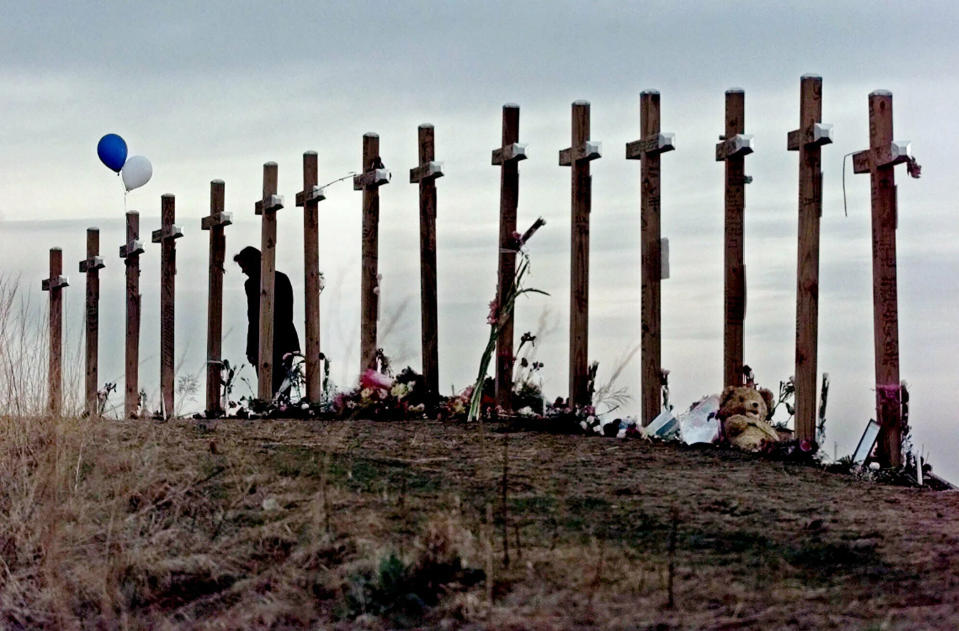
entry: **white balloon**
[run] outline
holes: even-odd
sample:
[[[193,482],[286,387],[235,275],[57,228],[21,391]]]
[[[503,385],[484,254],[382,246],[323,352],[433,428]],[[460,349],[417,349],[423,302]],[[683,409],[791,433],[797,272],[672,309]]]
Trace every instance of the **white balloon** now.
[[[151,162],[145,156],[136,155],[128,158],[121,170],[121,174],[126,190],[131,191],[144,185],[152,178],[153,170]]]

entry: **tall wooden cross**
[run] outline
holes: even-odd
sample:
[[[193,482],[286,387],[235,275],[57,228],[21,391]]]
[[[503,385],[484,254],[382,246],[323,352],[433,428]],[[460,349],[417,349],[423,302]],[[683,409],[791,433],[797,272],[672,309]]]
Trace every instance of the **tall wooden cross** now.
[[[744,157],[753,151],[751,135],[745,135],[744,110],[745,95],[743,89],[733,88],[725,92],[725,131],[716,147],[716,161],[725,162],[724,281],[724,386],[738,386],[743,384],[744,350],[744,322],[746,306],[746,286],[744,256],[744,199],[745,185],[752,180],[744,174]]]
[[[369,132],[363,135],[362,154],[362,172],[353,178],[353,188],[363,192],[362,201],[363,222],[362,227],[361,311],[360,372],[370,368],[375,368],[377,343],[377,323],[380,298],[378,272],[378,251],[379,187],[390,182],[391,174],[383,165],[379,152],[379,136],[375,133]]]
[[[662,240],[660,234],[660,154],[674,149],[673,133],[660,133],[660,93],[654,90],[647,90],[640,93],[640,125],[641,139],[626,144],[626,159],[641,159],[641,346],[642,386],[641,421],[644,426],[649,424],[662,410],[661,392],[662,376],[661,353],[661,280],[664,276]]]
[[[127,211],[126,216],[126,243],[119,248],[119,256],[125,260],[126,270],[126,309],[124,417],[134,419],[138,414],[139,402],[138,376],[139,358],[139,340],[141,317],[141,297],[139,292],[140,256],[144,251],[142,244],[139,240],[139,214],[135,211]]]
[[[262,199],[255,203],[255,214],[261,216],[261,267],[260,280],[258,370],[258,398],[264,401],[271,401],[273,397],[273,371],[277,369],[274,364],[275,261],[277,229],[276,212],[283,208],[283,196],[277,195],[278,175],[278,165],[274,162],[266,162],[263,167],[263,178]]]
[[[105,267],[103,260],[99,255],[99,228],[92,227],[87,229],[86,250],[86,259],[79,262],[79,271],[86,274],[85,331],[85,411],[88,416],[95,417],[99,415],[98,388],[98,343],[99,321],[99,270]]]
[[[822,125],[822,78],[816,75],[805,75],[801,78],[799,128],[788,133],[787,150],[799,152],[799,192],[798,196],[799,216],[798,243],[795,370],[794,376],[796,406],[795,411],[796,439],[812,440],[816,438],[819,270],[820,222],[822,212],[822,190],[821,147],[832,142],[830,125]]]
[[[519,143],[519,131],[520,109],[517,104],[507,103],[502,108],[502,146],[492,151],[491,159],[492,165],[501,167],[498,273],[497,296],[497,305],[504,305],[515,281],[516,244],[513,236],[516,231],[519,184],[518,162],[527,158],[525,144]],[[512,312],[507,319],[501,322],[496,348],[495,398],[497,405],[508,412],[512,407],[514,328]]]
[[[893,95],[890,91],[878,90],[869,94],[869,124],[870,148],[852,155],[854,173],[870,173],[871,179],[874,333],[877,418],[881,427],[877,449],[880,465],[901,466],[901,393],[899,357],[897,267],[896,245],[897,205],[894,165],[912,161],[910,143],[893,141]]]
[[[69,286],[68,278],[62,275],[62,249],[52,247],[49,251],[49,278],[42,281],[42,291],[49,291],[49,350],[48,373],[48,412],[54,416],[61,415],[62,395],[62,316],[63,312],[62,301],[62,289]]]
[[[322,376],[320,358],[321,350],[320,327],[320,297],[321,287],[319,265],[318,238],[318,203],[326,198],[324,189],[318,186],[318,157],[316,152],[308,151],[303,154],[303,190],[296,194],[296,205],[303,208],[305,294],[305,334],[306,392],[308,400],[312,403],[320,403],[322,395]]]
[[[224,212],[225,194],[225,184],[223,180],[212,180],[210,186],[210,215],[201,219],[201,229],[209,231],[208,301],[207,326],[206,402],[206,412],[208,417],[217,417],[223,415],[228,402],[222,401],[222,369],[222,331],[223,283],[225,252],[225,227],[232,224],[232,213]]]
[[[421,283],[421,332],[422,366],[428,399],[431,403],[435,401],[439,392],[438,357],[438,317],[437,294],[436,226],[437,204],[436,179],[443,176],[442,163],[435,161],[434,126],[425,122],[418,127],[418,151],[419,165],[410,170],[410,183],[419,183]]]
[[[601,157],[601,143],[590,141],[590,105],[588,101],[578,100],[572,103],[571,147],[559,151],[559,165],[571,167],[571,263],[570,296],[569,406],[585,406],[590,404],[590,394],[588,390],[588,309],[589,285],[589,222],[591,206],[591,187],[590,162]]]
[[[175,218],[175,199],[173,194],[163,194],[161,198],[161,228],[152,232],[152,243],[161,243],[161,297],[160,340],[160,371],[161,411],[163,418],[170,418],[174,412],[174,347],[176,251],[175,240],[183,236],[182,229],[174,224]]]

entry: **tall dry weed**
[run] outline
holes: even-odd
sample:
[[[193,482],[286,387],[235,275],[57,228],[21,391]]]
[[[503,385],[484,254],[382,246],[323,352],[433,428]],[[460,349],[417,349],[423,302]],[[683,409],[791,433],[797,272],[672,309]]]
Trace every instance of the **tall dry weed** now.
[[[0,275],[0,413],[20,416],[45,414],[47,408],[49,340],[48,335],[48,309],[36,292],[29,291],[19,277]],[[83,313],[76,318],[70,309],[65,312],[62,372],[62,409],[65,415],[76,414],[82,409],[81,385],[83,373],[82,349]]]

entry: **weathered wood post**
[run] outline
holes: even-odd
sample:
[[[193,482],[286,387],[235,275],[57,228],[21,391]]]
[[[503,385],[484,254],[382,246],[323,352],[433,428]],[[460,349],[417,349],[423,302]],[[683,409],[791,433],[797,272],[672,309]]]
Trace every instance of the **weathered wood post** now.
[[[163,194],[161,198],[161,228],[152,232],[152,243],[161,243],[161,280],[160,357],[161,414],[164,419],[172,417],[174,411],[174,360],[175,289],[176,259],[175,240],[183,236],[182,229],[174,224],[175,218],[175,197],[171,194]]]
[[[590,405],[590,394],[587,389],[588,371],[588,308],[589,286],[589,222],[591,206],[591,187],[590,162],[601,157],[601,143],[590,141],[590,105],[588,101],[578,100],[572,103],[571,147],[559,151],[559,165],[571,167],[571,206],[572,210],[571,239],[569,388],[569,405],[574,406]]]
[[[815,75],[804,75],[801,79],[799,128],[787,135],[787,150],[799,152],[799,183],[798,204],[799,210],[797,284],[795,373],[795,420],[796,438],[803,440],[814,440],[816,435],[819,271],[820,220],[822,213],[822,191],[821,146],[831,143],[831,125],[822,125],[822,78]]]
[[[54,416],[61,415],[62,395],[62,288],[69,286],[68,278],[62,275],[62,249],[52,247],[49,251],[49,278],[41,281],[42,291],[49,291],[49,350],[48,373],[48,413]]]
[[[119,248],[119,256],[125,260],[126,270],[126,307],[124,416],[133,419],[138,415],[139,401],[138,377],[139,351],[139,340],[141,316],[141,297],[139,291],[139,278],[140,274],[139,259],[144,250],[139,238],[139,214],[135,211],[127,211],[126,216],[126,243]]]
[[[660,223],[660,154],[674,149],[672,133],[660,133],[660,93],[654,90],[647,90],[640,93],[640,139],[626,144],[626,159],[641,159],[641,375],[642,382],[641,421],[643,426],[648,425],[662,410],[661,388],[662,382],[661,347],[661,280],[665,277]]]
[[[103,260],[99,255],[99,228],[92,227],[87,229],[86,252],[86,259],[79,262],[79,271],[86,274],[85,331],[85,410],[87,415],[91,417],[99,416],[98,385],[98,343],[99,321],[99,270],[105,267]]]
[[[321,289],[319,265],[318,238],[318,203],[326,198],[324,188],[318,186],[318,157],[316,152],[308,151],[303,154],[303,190],[295,195],[296,206],[303,208],[304,241],[305,329],[306,396],[311,403],[320,403],[322,394],[322,373],[320,361],[321,346],[320,333],[320,295]]]
[[[435,161],[434,126],[425,122],[418,127],[418,151],[419,165],[410,170],[410,183],[419,183],[421,283],[421,333],[422,367],[428,401],[435,402],[439,391],[438,358],[437,256],[436,235],[437,197],[435,180],[443,175],[441,162]]]
[[[201,219],[201,229],[209,231],[208,303],[207,332],[206,401],[206,412],[209,417],[218,417],[225,413],[224,403],[221,399],[222,355],[222,329],[223,283],[225,252],[225,227],[232,224],[232,214],[224,212],[225,194],[225,183],[221,180],[212,180],[210,187],[210,215]]]
[[[377,343],[377,323],[379,312],[380,291],[378,269],[378,254],[379,186],[386,184],[390,181],[391,173],[384,167],[379,154],[379,136],[375,133],[369,132],[363,135],[362,156],[362,173],[354,176],[353,181],[354,190],[363,190],[362,203],[363,218],[362,231],[361,309],[360,371],[375,367]]]
[[[744,187],[751,179],[744,174],[744,157],[753,151],[751,135],[745,135],[744,110],[745,95],[743,89],[733,88],[725,92],[725,131],[716,147],[716,161],[725,162],[724,295],[724,386],[738,386],[743,384],[744,348],[744,321],[746,306],[746,284],[744,258]]]
[[[892,92],[877,90],[869,94],[869,119],[870,149],[853,154],[854,173],[871,173],[874,333],[877,418],[881,427],[877,450],[880,465],[897,467],[901,465],[901,389],[899,367],[898,311],[896,246],[897,206],[894,165],[912,161],[910,143],[893,141],[893,113]]]
[[[265,401],[271,401],[273,397],[274,345],[275,260],[277,227],[276,212],[283,208],[283,196],[277,195],[278,165],[274,162],[266,162],[263,167],[263,177],[262,200],[255,202],[255,214],[261,216],[261,268],[259,306],[258,398]]]
[[[517,104],[507,103],[502,107],[502,146],[492,151],[491,161],[493,165],[501,167],[498,275],[496,300],[498,305],[504,305],[507,297],[512,290],[515,279],[515,267],[516,255],[513,235],[516,231],[519,184],[518,162],[527,158],[525,144],[519,143],[519,129],[520,109]],[[495,396],[497,405],[508,412],[512,407],[512,395],[514,356],[514,319],[511,313],[509,318],[502,322],[497,341],[496,356]]]

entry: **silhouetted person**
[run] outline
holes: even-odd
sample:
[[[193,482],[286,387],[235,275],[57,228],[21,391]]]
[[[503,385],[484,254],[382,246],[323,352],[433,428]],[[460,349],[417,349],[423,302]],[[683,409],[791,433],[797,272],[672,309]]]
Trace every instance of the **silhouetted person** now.
[[[272,385],[274,395],[278,390],[285,376],[285,371],[282,359],[284,354],[300,350],[298,337],[293,321],[293,294],[291,282],[285,274],[275,270],[273,370]],[[255,247],[249,246],[242,249],[234,258],[248,278],[244,285],[247,299],[248,327],[246,354],[248,360],[258,372],[260,288],[261,264],[261,252]]]

